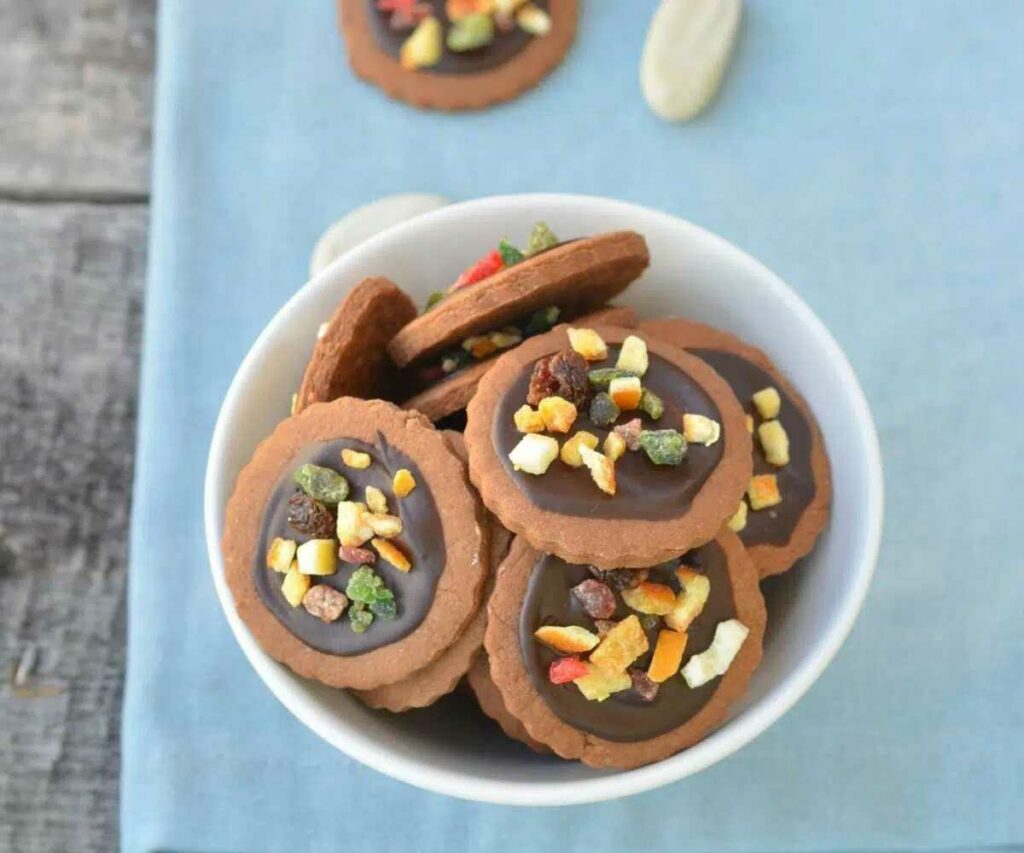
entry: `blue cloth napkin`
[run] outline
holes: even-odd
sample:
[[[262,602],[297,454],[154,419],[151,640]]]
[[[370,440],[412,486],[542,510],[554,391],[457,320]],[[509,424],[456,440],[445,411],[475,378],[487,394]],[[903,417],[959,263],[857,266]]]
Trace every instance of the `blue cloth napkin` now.
[[[586,3],[576,47],[544,86],[513,103],[478,114],[452,116],[418,112],[357,81],[347,68],[330,0],[248,0],[244,3],[162,0],[151,247],[132,544],[128,681],[124,715],[122,828],[124,850],[547,850],[556,851],[916,848],[1024,844],[1024,568],[1014,530],[1021,529],[1024,321],[1024,5],[1016,0],[964,2],[749,2],[738,52],[716,105],[691,125],[664,125],[648,112],[638,91],[637,63],[652,3]],[[887,467],[887,529],[877,577],[862,618],[832,667],[789,715],[741,753],[700,775],[657,792],[598,806],[528,811],[460,802],[412,789],[352,762],[306,730],[264,688],[235,645],[217,603],[206,563],[201,515],[201,481],[214,418],[233,372],[259,330],[303,280],[309,249],[324,226],[353,207],[393,192],[431,191],[457,199],[531,189],[613,195],[682,214],[737,242],[793,283],[846,347],[874,407]]]

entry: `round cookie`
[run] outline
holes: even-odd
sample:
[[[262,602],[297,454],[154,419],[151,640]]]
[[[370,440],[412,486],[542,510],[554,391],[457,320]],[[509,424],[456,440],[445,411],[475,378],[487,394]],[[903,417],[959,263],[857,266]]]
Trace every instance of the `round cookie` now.
[[[531,738],[522,723],[508,711],[504,704],[501,694],[490,675],[489,660],[486,652],[482,651],[474,660],[467,674],[468,683],[483,713],[496,722],[507,737],[520,742],[539,754],[550,753],[550,748]]]
[[[602,307],[639,277],[649,264],[649,251],[642,236],[632,231],[617,231],[562,243],[500,270],[474,284],[450,291],[443,300],[402,328],[388,344],[388,353],[397,366],[406,367],[415,362],[420,363],[453,347],[459,347],[467,338],[514,323],[533,312],[553,306],[560,308],[560,320],[569,320]]]
[[[598,450],[604,448],[609,427],[594,425],[593,384],[586,370],[613,367],[625,339],[637,337],[628,330],[600,326],[595,330],[607,345],[607,358],[586,363],[570,349],[567,326],[560,326],[548,334],[528,340],[501,358],[482,380],[467,410],[466,440],[470,455],[470,476],[487,508],[510,530],[525,537],[534,547],[576,563],[592,563],[602,568],[645,567],[667,560],[713,538],[725,520],[732,515],[752,476],[751,442],[742,409],[725,382],[700,359],[654,339],[645,342],[649,366],[640,380],[645,390],[661,397],[663,412],[657,419],[640,410],[623,411],[613,423],[618,430],[639,419],[644,433],[613,464],[607,457],[591,454],[594,469],[565,462],[567,440],[582,429],[597,438]],[[578,413],[567,433],[549,432],[523,436],[515,417],[524,404],[535,405],[533,372],[557,355],[566,371],[562,395],[577,393]],[[681,460],[667,451],[682,444],[683,415],[700,416],[717,432],[706,443],[690,442]],[[605,493],[609,483],[598,481],[597,465],[614,469],[614,494]],[[534,473],[527,473],[521,446],[529,445]],[[550,452],[543,460],[534,458],[539,445]]]
[[[640,329],[665,341],[684,348],[708,363],[726,380],[757,426],[764,420],[753,403],[751,395],[767,387],[775,387],[781,399],[778,419],[788,439],[789,463],[778,467],[769,464],[760,440],[754,442],[754,475],[775,474],[781,499],[779,505],[739,515],[733,525],[762,577],[784,572],[810,551],[828,521],[831,496],[830,468],[821,432],[807,403],[762,351],[719,329],[682,319],[644,321]]]
[[[403,403],[402,408],[417,410],[435,422],[465,408],[473,397],[480,380],[497,360],[493,357],[488,360],[472,364],[441,380]],[[634,329],[638,322],[636,314],[631,308],[620,306],[609,306],[582,317],[576,322],[585,325],[610,325]]]
[[[366,691],[355,691],[357,696],[370,707],[385,709],[396,713],[428,706],[453,690],[467,673],[482,649],[486,618],[486,609],[483,602],[462,635],[434,661],[403,680]],[[487,587],[494,571],[507,554],[512,538],[511,534],[487,515],[489,567]],[[445,437],[452,449],[464,464],[466,460],[465,446],[461,434],[444,432]]]
[[[441,43],[453,27],[447,16],[445,0],[417,0],[413,2],[390,2],[393,13],[377,0],[338,0],[339,22],[354,73],[393,96],[412,105],[448,111],[478,109],[513,98],[535,85],[561,62],[575,38],[578,15],[578,0],[540,0],[535,4],[548,20],[549,31],[535,35],[514,22],[507,28],[495,26],[492,41],[478,48],[456,52]],[[428,11],[435,23],[422,24],[416,10]],[[414,15],[403,19],[403,7],[407,7]],[[429,66],[420,64],[432,60],[432,47],[437,60]],[[415,32],[413,46],[402,49]],[[544,28],[543,21],[533,30]]]
[[[421,416],[382,401],[347,398],[315,405],[284,421],[258,447],[239,475],[227,505],[223,546],[227,581],[241,617],[266,652],[299,674],[332,686],[368,689],[401,680],[431,663],[461,635],[479,608],[487,571],[486,539],[475,495],[461,474],[462,464],[442,435]],[[402,468],[412,475],[412,489],[406,476],[397,495],[393,479]],[[346,541],[340,549],[336,536],[343,534]],[[347,488],[330,471],[345,477]]]
[[[507,711],[521,722],[528,735],[564,758],[580,760],[593,767],[631,768],[658,761],[697,743],[725,720],[729,708],[743,693],[761,658],[766,615],[757,572],[735,534],[723,529],[717,538],[680,558],[641,572],[601,572],[538,552],[519,536],[498,572],[496,588],[489,601],[485,641],[491,675]],[[550,632],[542,643],[536,629],[568,626],[592,636],[586,644],[575,638],[577,653],[554,650]],[[655,587],[669,588],[674,614],[658,617],[642,612],[656,609]],[[702,576],[708,591],[703,605],[690,608],[680,603],[696,589]],[[662,653],[681,635],[685,637],[682,653]],[[672,630],[673,620],[685,614],[690,618],[683,631]],[[582,598],[573,590],[582,583],[589,592]],[[686,581],[682,585],[675,574],[680,568]],[[596,649],[582,651],[597,640]],[[589,614],[600,613],[605,623]]]
[[[364,279],[347,294],[319,334],[295,399],[294,414],[298,413],[313,403],[326,402],[345,396],[372,398],[385,396],[395,386],[396,372],[384,353],[386,345],[401,328],[416,317],[417,311],[411,299],[389,279],[376,277]]]

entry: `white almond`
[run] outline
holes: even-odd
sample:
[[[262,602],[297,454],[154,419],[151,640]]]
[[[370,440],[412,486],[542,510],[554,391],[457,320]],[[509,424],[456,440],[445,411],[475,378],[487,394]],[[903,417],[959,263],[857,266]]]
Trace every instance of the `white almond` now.
[[[653,112],[664,120],[679,121],[694,117],[714,98],[735,45],[742,15],[742,0],[663,0],[652,18],[641,58],[640,74],[643,94]]]

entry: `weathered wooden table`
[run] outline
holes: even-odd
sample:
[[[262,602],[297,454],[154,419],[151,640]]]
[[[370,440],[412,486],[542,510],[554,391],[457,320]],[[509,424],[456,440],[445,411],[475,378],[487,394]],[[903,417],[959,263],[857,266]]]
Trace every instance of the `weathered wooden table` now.
[[[0,5],[0,656],[8,666],[0,686],[0,851],[108,851],[116,849],[120,710],[123,674],[127,545],[148,197],[148,164],[155,0],[4,0]]]

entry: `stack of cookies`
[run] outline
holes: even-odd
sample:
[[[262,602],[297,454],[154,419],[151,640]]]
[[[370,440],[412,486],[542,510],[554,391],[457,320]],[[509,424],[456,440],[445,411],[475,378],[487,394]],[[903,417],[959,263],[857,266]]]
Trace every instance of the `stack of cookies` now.
[[[608,304],[644,274],[650,255],[642,235],[626,231],[561,241],[541,222],[519,247],[503,239],[421,310],[388,279],[370,278],[356,285],[321,329],[288,416],[257,449],[230,497],[223,545],[227,576],[240,615],[266,651],[301,675],[351,691],[369,706],[397,713],[429,705],[466,683],[485,714],[530,748],[597,767],[635,767],[665,758],[697,742],[725,720],[760,661],[766,620],[760,580],[789,569],[811,550],[829,515],[829,467],[820,432],[807,405],[763,352],[722,331],[684,319],[640,320],[631,309]]]

